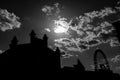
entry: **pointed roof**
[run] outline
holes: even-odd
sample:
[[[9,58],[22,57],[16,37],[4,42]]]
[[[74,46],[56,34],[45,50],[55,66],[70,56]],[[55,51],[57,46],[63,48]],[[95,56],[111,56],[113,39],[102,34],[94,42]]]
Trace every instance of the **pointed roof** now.
[[[17,37],[15,35],[11,41],[13,43],[17,43],[18,41]]]
[[[30,34],[31,36],[35,36],[36,34],[34,30],[32,30]]]
[[[48,36],[45,34],[44,33],[43,40],[48,39]]]
[[[57,54],[58,53],[60,53],[60,50],[58,46],[56,49]]]
[[[74,65],[74,67],[83,71],[84,69],[85,71],[85,68],[83,64],[81,63],[79,59],[77,59],[77,65]]]

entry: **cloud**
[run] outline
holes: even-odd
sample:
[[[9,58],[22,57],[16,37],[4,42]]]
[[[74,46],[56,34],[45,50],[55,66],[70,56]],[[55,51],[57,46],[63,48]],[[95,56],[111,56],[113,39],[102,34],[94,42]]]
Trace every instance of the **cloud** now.
[[[20,28],[21,24],[19,21],[20,18],[13,13],[11,13],[4,9],[0,9],[0,30],[2,31],[11,30],[16,28]]]
[[[86,13],[83,14],[77,17],[75,17],[69,20],[70,19],[60,16],[59,12],[60,13],[59,3],[55,3],[57,4],[53,4],[53,6],[44,6],[42,9],[42,11],[48,15],[48,18],[51,15],[56,15],[57,13],[58,18],[56,20],[52,20],[54,25],[53,30],[56,30],[56,34],[57,33],[63,34],[61,33],[65,33],[64,32],[68,34],[60,38],[54,40],[55,44],[55,46],[63,48],[67,51],[72,51],[77,52],[75,51],[82,53],[85,51],[90,49],[90,47],[98,46],[99,45],[103,43],[108,43],[115,37],[113,31],[114,30],[115,30],[112,24],[112,22],[116,21],[116,19],[113,20],[113,17],[117,17],[117,20],[120,19],[120,17],[118,17],[119,11],[117,9],[110,7],[106,7],[97,11],[93,11]],[[47,29],[45,30],[49,32],[49,29]],[[118,8],[120,8],[119,6]],[[115,42],[114,40],[113,42]]]
[[[120,62],[120,55],[116,55],[113,59],[112,57],[111,60],[113,63],[117,63]]]
[[[59,3],[56,3],[51,6],[49,6],[45,5],[42,9],[43,12],[48,16],[58,16],[60,12]]]
[[[110,7],[105,7],[107,8],[102,9],[99,11],[94,11],[86,13],[84,14],[87,16],[91,18],[100,17],[100,18],[104,18],[105,16],[109,16],[111,14],[115,14],[116,12],[116,10],[115,10]]]
[[[45,31],[50,32],[52,31],[48,28],[45,28]]]
[[[4,53],[2,52],[4,51],[0,50],[0,54]]]

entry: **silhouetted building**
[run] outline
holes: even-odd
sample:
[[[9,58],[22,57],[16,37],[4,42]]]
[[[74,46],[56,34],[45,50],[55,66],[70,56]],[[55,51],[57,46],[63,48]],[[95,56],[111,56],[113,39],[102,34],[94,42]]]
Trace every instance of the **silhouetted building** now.
[[[10,45],[8,46],[11,48],[16,47],[18,45],[18,41],[16,36],[15,35],[11,41]]]
[[[36,38],[36,34],[33,29],[30,34],[30,43],[36,42],[35,41],[35,40],[37,37]]]
[[[74,65],[75,70],[79,71],[80,72],[84,72],[85,71],[85,67],[83,65],[80,61],[81,60],[77,59],[77,65]]]
[[[48,47],[48,38],[46,34],[43,36],[43,45],[46,47]]]
[[[17,69],[22,69],[27,65],[34,65],[34,68],[27,66],[30,67],[32,69],[34,69],[40,73],[40,75],[44,73],[48,75],[50,75],[54,76],[53,73],[54,73],[60,76],[58,77],[63,77],[65,74],[65,78],[67,74],[68,77],[74,76],[79,78],[79,75],[82,78],[86,79],[88,76],[90,79],[94,79],[97,80],[99,76],[99,78],[104,79],[104,77],[110,77],[111,79],[112,80],[119,80],[119,75],[117,74],[113,74],[111,70],[110,69],[109,64],[107,60],[107,58],[103,51],[101,49],[97,49],[95,52],[94,57],[95,71],[86,71],[85,68],[79,59],[77,59],[77,64],[72,67],[63,67],[65,68],[61,69],[61,54],[65,54],[63,53],[61,53],[60,49],[57,47],[55,51],[54,51],[48,47],[48,39],[47,35],[44,35],[42,39],[37,38],[37,37],[34,31],[32,29],[32,32],[30,34],[30,43],[22,44],[18,44],[18,41],[16,37],[14,37],[11,41],[10,46],[9,44],[10,49],[9,49],[2,54],[0,56],[0,64],[12,64],[22,66]],[[105,59],[106,63],[105,64],[101,64],[99,65],[97,61],[97,54],[102,54],[104,59]],[[59,72],[60,74],[60,75],[58,74]],[[87,77],[82,77],[85,76]],[[94,77],[96,76],[97,78]],[[115,79],[113,78],[116,77]]]
[[[76,72],[79,73],[77,72],[84,73],[85,72],[85,68],[83,64],[81,63],[79,59],[77,59],[77,64],[75,65],[72,66],[74,67],[65,67],[63,68],[63,72]]]
[[[117,37],[120,43],[120,20],[116,21],[111,24],[114,26],[115,30],[113,31],[116,37]]]
[[[23,64],[21,65],[26,64],[38,64],[38,65],[41,69],[44,68],[48,70],[52,70],[52,69],[56,70],[56,71],[60,69],[60,51],[57,47],[56,51],[51,50],[53,49],[48,48],[48,38],[46,34],[45,36],[44,34],[43,39],[41,39],[37,38],[37,37],[34,31],[32,29],[32,32],[30,34],[30,43],[22,44],[18,44],[18,41],[16,37],[14,37],[11,41],[10,45],[10,49],[9,49],[2,54],[0,56],[0,64]]]

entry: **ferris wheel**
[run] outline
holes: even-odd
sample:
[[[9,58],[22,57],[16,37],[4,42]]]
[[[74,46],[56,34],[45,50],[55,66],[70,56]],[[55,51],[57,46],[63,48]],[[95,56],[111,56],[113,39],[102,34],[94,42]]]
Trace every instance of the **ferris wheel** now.
[[[96,49],[95,53],[94,54],[94,61],[95,71],[110,71],[110,68],[109,63],[106,56],[102,50],[100,49]],[[105,63],[101,64],[98,63],[98,56],[96,55],[101,54],[102,54],[103,60],[104,58]]]

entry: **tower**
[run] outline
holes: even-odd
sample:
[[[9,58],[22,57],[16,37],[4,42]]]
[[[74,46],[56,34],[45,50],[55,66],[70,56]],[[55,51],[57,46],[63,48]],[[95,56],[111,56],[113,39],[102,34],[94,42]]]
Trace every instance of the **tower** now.
[[[43,39],[43,43],[45,47],[48,47],[48,38],[46,34],[44,34]]]
[[[36,34],[33,29],[30,34],[30,43],[31,43],[35,42],[36,36]]]
[[[18,42],[18,40],[16,36],[15,35],[11,41],[10,46],[9,44],[10,48],[13,48],[17,46]]]
[[[61,66],[61,55],[60,57],[61,53],[61,52],[59,48],[57,46],[55,53],[55,58],[57,67],[60,68]]]

